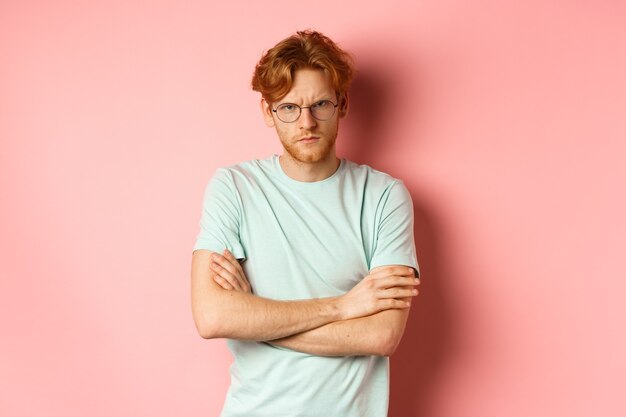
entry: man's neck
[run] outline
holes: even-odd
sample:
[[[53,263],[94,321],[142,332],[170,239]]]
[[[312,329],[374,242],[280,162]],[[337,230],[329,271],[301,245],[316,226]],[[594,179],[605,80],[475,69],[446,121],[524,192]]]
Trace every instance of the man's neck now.
[[[289,154],[285,153],[279,157],[279,162],[286,175],[295,180],[303,182],[314,182],[321,181],[333,175],[340,165],[340,160],[336,157],[334,153],[330,154],[325,160],[317,162],[307,163],[293,159]]]

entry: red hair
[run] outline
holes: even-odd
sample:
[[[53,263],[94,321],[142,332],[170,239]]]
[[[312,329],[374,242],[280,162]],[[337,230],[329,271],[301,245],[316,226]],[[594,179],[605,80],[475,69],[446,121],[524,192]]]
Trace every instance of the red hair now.
[[[305,68],[320,69],[329,74],[333,87],[339,96],[344,95],[348,90],[355,73],[354,65],[352,56],[337,46],[331,39],[316,31],[306,30],[301,31],[283,40],[265,53],[256,66],[252,80],[252,89],[261,93],[263,98],[270,103],[279,100],[289,92],[292,86],[294,73],[297,69]]]

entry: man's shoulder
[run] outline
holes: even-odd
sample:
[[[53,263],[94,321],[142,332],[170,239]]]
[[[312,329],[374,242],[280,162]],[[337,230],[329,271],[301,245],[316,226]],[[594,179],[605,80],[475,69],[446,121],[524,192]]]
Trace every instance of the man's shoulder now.
[[[360,164],[351,160],[345,159],[345,168],[347,175],[348,175],[366,180],[368,184],[385,188],[393,186],[395,184],[403,184],[402,180],[393,176],[390,174],[366,164]]]
[[[265,158],[259,158],[251,159],[228,165],[223,166],[218,168],[218,170],[237,171],[248,171],[253,170],[267,166],[270,166],[273,162],[274,154]]]
[[[272,169],[274,155],[260,159],[252,159],[216,168],[214,173],[214,177],[229,178],[242,177],[253,177],[261,174],[266,173]]]

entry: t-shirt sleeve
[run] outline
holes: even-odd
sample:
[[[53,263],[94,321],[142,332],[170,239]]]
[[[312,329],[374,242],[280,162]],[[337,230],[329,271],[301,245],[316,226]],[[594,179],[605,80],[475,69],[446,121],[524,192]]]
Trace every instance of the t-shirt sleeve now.
[[[241,209],[235,185],[232,178],[226,169],[218,169],[213,175],[205,189],[200,224],[200,230],[193,250],[204,249],[220,253],[226,248],[238,259],[246,259],[245,253],[239,237],[239,233],[241,221]]]
[[[378,220],[377,237],[370,264],[370,269],[380,266],[391,265],[406,265],[414,268],[419,277],[419,266],[417,260],[414,239],[414,216],[412,199],[405,185],[400,181],[396,181],[384,193],[381,200],[382,206]]]

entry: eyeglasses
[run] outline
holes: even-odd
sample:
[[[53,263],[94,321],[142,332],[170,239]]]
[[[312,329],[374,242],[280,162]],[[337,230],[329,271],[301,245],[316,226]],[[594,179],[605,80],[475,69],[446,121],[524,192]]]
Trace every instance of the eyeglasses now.
[[[320,121],[328,120],[333,117],[335,110],[338,105],[329,100],[321,100],[314,103],[310,106],[302,107],[292,103],[284,103],[280,105],[275,109],[272,110],[282,122],[289,123],[297,121],[301,115],[302,109],[310,109],[311,115],[316,119]]]

